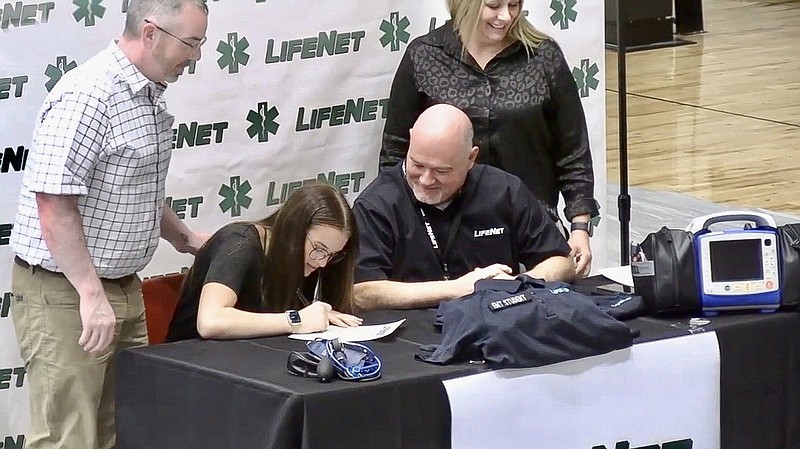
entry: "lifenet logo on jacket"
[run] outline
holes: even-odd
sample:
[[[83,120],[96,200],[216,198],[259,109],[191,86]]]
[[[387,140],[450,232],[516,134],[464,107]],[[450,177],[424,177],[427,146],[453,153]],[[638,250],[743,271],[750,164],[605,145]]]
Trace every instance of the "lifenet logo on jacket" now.
[[[474,230],[473,236],[476,238],[479,238],[488,236],[503,235],[505,231],[505,227],[493,227],[488,229],[478,230]]]

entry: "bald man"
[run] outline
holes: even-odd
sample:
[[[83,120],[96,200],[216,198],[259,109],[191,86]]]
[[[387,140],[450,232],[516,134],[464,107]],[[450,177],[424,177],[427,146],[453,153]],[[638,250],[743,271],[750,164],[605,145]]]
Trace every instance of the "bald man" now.
[[[434,307],[440,302],[473,293],[476,280],[491,278],[512,278],[523,266],[526,274],[539,279],[570,281],[574,279],[576,270],[567,242],[539,203],[517,177],[490,166],[475,164],[479,148],[472,145],[473,133],[468,116],[454,106],[434,105],[422,113],[411,130],[409,149],[405,159],[392,169],[382,172],[355,201],[354,210],[359,229],[360,251],[355,277],[355,304],[362,309]]]

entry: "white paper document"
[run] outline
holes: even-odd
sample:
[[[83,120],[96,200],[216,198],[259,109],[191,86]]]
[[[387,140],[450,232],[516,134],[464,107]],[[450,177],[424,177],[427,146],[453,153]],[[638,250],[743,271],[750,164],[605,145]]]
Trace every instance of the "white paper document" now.
[[[619,284],[625,285],[633,288],[633,280],[631,272],[631,267],[628,265],[624,266],[603,268],[597,271],[602,275],[611,280]]]
[[[347,327],[329,326],[326,331],[306,334],[291,334],[288,338],[299,340],[313,340],[317,338],[326,339],[332,339],[337,338],[341,341],[346,342],[356,342],[374,340],[390,335],[401,325],[405,322],[405,318],[395,322],[376,325],[364,325],[356,327]]]

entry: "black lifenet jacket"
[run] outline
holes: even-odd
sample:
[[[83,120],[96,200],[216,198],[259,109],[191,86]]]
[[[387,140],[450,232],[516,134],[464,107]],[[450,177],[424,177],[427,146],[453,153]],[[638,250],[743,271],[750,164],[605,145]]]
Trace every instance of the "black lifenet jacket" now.
[[[594,179],[586,122],[576,83],[558,45],[553,40],[545,40],[529,55],[519,41],[506,48],[482,69],[468,53],[462,62],[462,43],[449,20],[445,25],[417,38],[410,43],[395,75],[392,86],[380,155],[380,170],[388,169],[405,157],[409,142],[409,130],[423,110],[434,104],[447,103],[462,109],[471,119],[475,133],[475,144],[479,146],[478,162],[492,165],[518,176],[531,191],[554,212],[560,191],[565,200],[565,215],[568,220],[579,214],[598,215],[598,205],[593,197]]]

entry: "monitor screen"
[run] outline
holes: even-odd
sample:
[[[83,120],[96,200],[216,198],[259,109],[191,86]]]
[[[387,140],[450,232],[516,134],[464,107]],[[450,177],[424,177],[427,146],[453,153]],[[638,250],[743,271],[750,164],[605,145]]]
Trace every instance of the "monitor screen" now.
[[[740,281],[756,280],[763,279],[762,251],[761,247],[762,243],[761,239],[749,239],[745,240],[722,240],[709,242],[709,247],[711,266],[711,277],[713,282]]]

